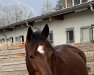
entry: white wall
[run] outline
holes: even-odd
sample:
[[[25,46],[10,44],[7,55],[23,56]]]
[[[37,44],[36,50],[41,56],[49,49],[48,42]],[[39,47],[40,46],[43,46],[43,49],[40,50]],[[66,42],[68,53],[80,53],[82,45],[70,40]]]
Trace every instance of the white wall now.
[[[64,20],[51,21],[51,22],[46,20],[41,22],[34,23],[34,26],[40,28],[42,30],[45,24],[48,24],[49,26],[50,31],[53,31],[53,35],[54,39],[53,37],[54,41],[54,45],[62,44],[66,44],[66,32],[65,32],[67,27],[68,28],[74,27],[75,43],[80,43],[80,36],[81,38],[80,33],[80,27],[87,26],[91,26],[89,25],[94,24],[94,12],[89,11],[85,11],[83,12],[73,13],[65,15],[64,16]],[[15,31],[9,32],[4,33],[7,35],[7,39],[8,37],[12,37],[13,35],[14,39],[14,41],[16,36],[24,35],[24,36],[26,40],[27,27],[24,28],[16,29],[13,30]]]
[[[75,43],[80,43],[81,36],[79,35],[81,35],[80,32],[80,28],[86,26],[91,26],[91,24],[94,24],[94,12],[92,12],[89,10],[90,11],[86,11],[74,13],[68,14],[64,16],[64,20],[62,21],[63,20],[59,21],[61,20],[57,21],[54,21],[50,22],[46,21],[35,24],[35,25],[39,24],[41,29],[42,28],[43,28],[46,23],[49,25],[50,31],[54,30],[53,31],[54,35],[53,33],[54,39],[54,45],[62,44],[66,44],[66,31],[65,33],[66,29],[66,28],[70,28],[74,27],[74,34],[75,38],[74,36],[75,40]]]
[[[23,39],[26,39],[27,27],[22,27],[24,28],[17,28],[12,30],[14,31],[10,31],[3,33],[8,37],[6,38],[13,37],[14,43],[15,41],[15,37],[22,35],[26,38]]]

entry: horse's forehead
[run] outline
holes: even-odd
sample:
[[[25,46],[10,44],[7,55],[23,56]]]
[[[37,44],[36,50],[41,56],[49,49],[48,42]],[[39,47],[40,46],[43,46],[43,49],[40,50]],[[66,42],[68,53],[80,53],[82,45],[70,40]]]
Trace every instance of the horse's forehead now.
[[[44,50],[42,45],[39,45],[37,49],[38,52],[42,54],[44,54]]]
[[[45,40],[45,39],[41,33],[39,32],[37,32],[33,34],[31,38],[32,40],[32,42],[36,42],[38,45],[39,42],[43,43]]]
[[[37,31],[33,33],[35,34],[33,35],[41,35],[41,32]]]
[[[40,32],[35,32],[34,34],[33,32],[32,39],[38,40],[42,38],[42,36]]]

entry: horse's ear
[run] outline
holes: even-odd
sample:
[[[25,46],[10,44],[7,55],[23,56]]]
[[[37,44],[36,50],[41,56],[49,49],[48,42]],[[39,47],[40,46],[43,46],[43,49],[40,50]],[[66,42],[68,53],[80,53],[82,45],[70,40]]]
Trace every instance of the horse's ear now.
[[[48,38],[49,32],[49,28],[47,24],[46,24],[42,31],[42,34],[46,40],[47,36]]]
[[[27,40],[30,41],[31,40],[31,36],[33,33],[33,29],[32,31],[31,27],[29,27],[27,33]]]

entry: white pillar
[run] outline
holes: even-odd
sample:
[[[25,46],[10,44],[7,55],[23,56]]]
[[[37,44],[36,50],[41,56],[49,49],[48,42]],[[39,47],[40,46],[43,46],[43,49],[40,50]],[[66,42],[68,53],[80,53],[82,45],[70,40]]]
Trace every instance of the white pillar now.
[[[82,0],[80,0],[80,4],[82,4]]]
[[[67,5],[67,0],[65,0],[65,8],[69,7]]]
[[[72,0],[72,4],[74,7],[74,0]]]

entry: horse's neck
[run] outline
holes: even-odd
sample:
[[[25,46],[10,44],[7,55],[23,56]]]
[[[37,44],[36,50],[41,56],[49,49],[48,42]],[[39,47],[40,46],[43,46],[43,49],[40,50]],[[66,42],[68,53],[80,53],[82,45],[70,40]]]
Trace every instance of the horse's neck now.
[[[44,47],[45,52],[47,55],[52,54],[52,53],[54,50],[54,49],[50,43],[48,42],[50,41],[46,41],[46,43]]]
[[[53,62],[52,64],[53,60],[53,55],[55,50],[54,49],[52,45],[47,41],[44,48],[46,57],[47,59],[48,64],[49,63],[51,69],[53,70],[53,67],[52,69],[53,66]]]

